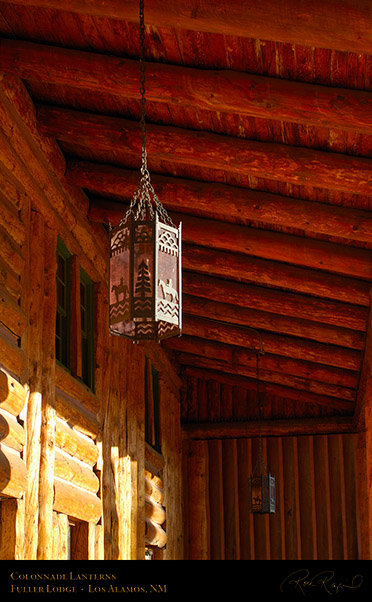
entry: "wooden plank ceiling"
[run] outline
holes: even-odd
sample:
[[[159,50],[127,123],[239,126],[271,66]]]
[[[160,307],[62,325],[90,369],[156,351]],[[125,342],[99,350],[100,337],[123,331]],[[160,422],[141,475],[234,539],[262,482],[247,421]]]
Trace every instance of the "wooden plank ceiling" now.
[[[331,1],[286,2],[201,0],[197,1],[147,0],[145,10],[146,21],[148,158],[153,185],[162,203],[183,225],[183,336],[164,343],[173,353],[189,386],[207,387],[212,398],[215,385],[246,404],[245,420],[255,416],[255,353],[259,341],[250,328],[260,331],[265,353],[259,364],[264,417],[273,421],[285,418],[349,420],[362,402],[368,374],[368,352],[363,363],[368,326],[372,272],[372,41],[372,2],[339,0],[336,10]],[[37,108],[40,131],[57,140],[66,158],[66,172],[70,182],[82,188],[90,200],[90,220],[115,223],[121,216],[138,182],[140,150],[139,125],[138,7],[135,1],[17,0],[0,3],[0,70],[22,77]],[[223,411],[220,407],[213,418],[220,421]],[[184,403],[193,403],[187,390]]]

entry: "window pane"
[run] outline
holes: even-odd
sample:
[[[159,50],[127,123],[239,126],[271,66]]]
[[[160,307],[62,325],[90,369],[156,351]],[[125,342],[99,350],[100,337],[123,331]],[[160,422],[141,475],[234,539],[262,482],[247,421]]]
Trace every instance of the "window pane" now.
[[[81,342],[82,356],[81,360],[82,368],[82,379],[93,391],[94,387],[94,288],[93,283],[84,271],[80,269],[80,301],[81,323]]]
[[[61,240],[58,237],[57,248],[57,273],[56,277],[57,299],[56,331],[55,350],[57,360],[70,370],[71,310],[70,304],[71,290],[71,255]]]

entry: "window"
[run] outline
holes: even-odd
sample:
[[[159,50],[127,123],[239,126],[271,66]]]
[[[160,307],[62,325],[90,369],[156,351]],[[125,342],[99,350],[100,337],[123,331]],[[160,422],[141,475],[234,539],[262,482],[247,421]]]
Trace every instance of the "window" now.
[[[81,375],[83,382],[89,386],[93,391],[94,385],[94,296],[93,283],[81,267],[80,272],[80,303],[81,325]]]
[[[71,255],[61,240],[58,237],[57,250],[57,305],[56,328],[56,359],[67,368],[71,369],[71,341],[70,341],[71,327]]]
[[[71,254],[59,237],[57,247],[57,273],[56,277],[57,295],[56,338],[56,360],[70,371],[72,375],[80,379],[93,390],[94,386],[94,285],[90,278],[78,264],[77,258]]]
[[[159,377],[158,373],[152,365],[149,359],[145,357],[145,438],[146,442],[157,451],[161,452],[160,437],[159,408]]]

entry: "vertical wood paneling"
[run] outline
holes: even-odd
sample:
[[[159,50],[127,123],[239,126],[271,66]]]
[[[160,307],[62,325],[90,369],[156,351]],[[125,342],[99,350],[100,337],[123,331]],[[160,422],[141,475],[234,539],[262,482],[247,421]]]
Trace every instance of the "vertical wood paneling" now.
[[[220,406],[221,398],[221,394],[220,389],[221,385],[216,381],[208,381],[207,386],[207,403],[209,420],[213,421],[218,420],[221,414]]]
[[[299,495],[300,517],[301,547],[301,558],[306,559],[314,558],[314,543],[313,538],[314,524],[313,520],[314,510],[314,502],[312,492],[314,483],[312,478],[309,478],[313,471],[312,452],[312,442],[310,437],[299,437],[297,442],[298,452],[298,487]]]
[[[270,515],[265,515],[265,533],[266,555],[266,559],[269,560],[271,559],[270,535],[270,526],[271,522],[270,519]],[[263,451],[264,459],[267,466],[267,440],[266,437],[263,441]]]
[[[294,448],[293,437],[287,437],[283,439],[283,471],[284,483],[284,525],[286,533],[286,559],[292,559],[297,558],[297,540],[296,491],[295,468]]]
[[[264,458],[269,470],[276,478],[276,513],[269,515],[253,515],[248,512],[248,479],[256,464],[258,451],[258,438],[242,439],[210,440],[205,448],[202,441],[190,443],[195,452],[198,443],[198,466],[193,467],[194,473],[189,472],[188,477],[193,493],[193,525],[206,523],[209,511],[210,523],[207,537],[210,544],[210,559],[282,559],[291,560],[344,559],[359,559],[362,546],[358,538],[360,531],[358,520],[358,475],[355,469],[355,449],[358,437],[352,434],[337,435],[263,438],[263,448]],[[197,547],[204,545],[199,533],[199,544],[193,539],[193,558],[205,557],[206,549]],[[204,489],[201,476],[208,474],[208,487]],[[199,508],[200,516],[195,515],[195,508]],[[199,494],[203,499],[195,499]],[[191,520],[190,513],[186,520]]]
[[[206,442],[202,441],[196,441],[191,443],[188,451],[187,464],[188,488],[188,508],[189,514],[188,537],[189,554],[188,555],[190,560],[207,560],[210,556],[208,533],[210,532],[208,482],[209,475],[208,458],[208,448]]]
[[[209,471],[214,477],[209,480],[210,517],[211,527],[210,537],[211,559],[225,559],[224,513],[223,492],[222,448],[222,443],[218,440],[213,440],[209,442]]]
[[[255,552],[255,560],[266,560],[266,523],[265,516],[256,514],[253,517],[254,530]],[[257,462],[259,449],[259,442],[257,437],[252,440],[252,462],[253,470]]]
[[[328,514],[331,527],[332,555],[332,559],[337,560],[345,559],[344,552],[344,534],[343,511],[341,481],[341,476],[340,453],[338,435],[333,435],[328,437],[328,463],[329,485],[329,510]]]
[[[282,506],[281,485],[283,481],[281,477],[281,440],[278,438],[267,439],[267,462],[268,468],[273,476],[276,478],[276,504],[277,512],[273,514],[269,517],[270,540],[270,558],[273,560],[279,560],[283,558],[282,534],[284,534],[284,530],[282,528],[281,520],[282,514],[280,510]]]
[[[221,384],[221,420],[231,420],[233,401],[233,391],[231,386],[227,384]]]
[[[316,507],[315,484],[315,470],[314,447],[314,437],[310,435],[309,439],[310,451],[309,451],[311,467],[310,469],[311,487],[312,513],[312,522],[313,544],[313,554],[312,558],[317,561],[318,547],[317,539],[316,518]]]
[[[341,506],[342,528],[343,554],[343,559],[347,560],[349,559],[348,540],[348,533],[346,511],[346,498],[345,475],[345,467],[343,447],[343,439],[341,435],[336,436],[339,455],[340,479],[340,498]],[[359,518],[357,515],[357,522],[359,522]],[[358,556],[360,557],[359,551]]]
[[[326,497],[325,498],[326,486],[325,461],[324,456],[324,445],[322,436],[314,436],[314,467],[315,489],[316,524],[317,542],[317,559],[320,560],[328,559],[329,550],[328,547],[328,533]]]
[[[302,541],[301,520],[301,511],[302,509],[300,501],[299,480],[299,476],[298,437],[293,438],[294,466],[295,492],[295,502],[296,524],[297,553],[297,558],[302,560],[301,539]]]
[[[237,500],[238,498],[237,463],[236,440],[228,440],[222,441],[223,465],[223,489],[225,517],[224,525],[225,529],[225,556],[226,560],[235,560],[239,559],[240,552],[239,531],[238,525],[239,525],[238,505]]]
[[[253,517],[249,514],[248,497],[248,477],[251,473],[251,466],[249,445],[251,441],[244,439],[238,439],[237,444],[238,474],[238,492],[240,544],[240,560],[248,560],[252,558],[251,553],[251,541],[250,534],[252,530],[251,525],[252,519]]]
[[[356,516],[356,509],[358,505],[356,490],[354,465],[355,467],[355,438],[351,435],[345,435],[343,439],[344,472],[345,476],[345,502],[346,520],[348,527],[348,531],[347,552],[349,559],[353,559],[357,557],[358,543],[358,530]]]
[[[331,497],[330,484],[329,461],[329,455],[328,438],[324,436],[323,441],[324,448],[325,478],[325,487],[326,509],[327,524],[328,546],[328,559],[334,559],[333,553],[334,555],[332,536],[332,520]]]

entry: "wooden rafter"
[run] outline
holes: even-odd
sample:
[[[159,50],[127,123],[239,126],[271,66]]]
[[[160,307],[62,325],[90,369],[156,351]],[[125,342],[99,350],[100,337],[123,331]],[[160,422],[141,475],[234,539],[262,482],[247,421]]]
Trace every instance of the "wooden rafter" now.
[[[300,147],[294,147],[282,144],[266,143],[200,131],[191,131],[174,127],[148,124],[147,129],[147,147],[149,156],[175,163],[192,165],[213,169],[228,170],[233,173],[265,177],[294,184],[300,184],[335,190],[368,195],[372,195],[372,160],[368,158],[348,156],[340,153],[332,153]],[[140,153],[140,139],[138,135],[138,123],[127,119],[117,118],[41,105],[38,109],[38,124],[41,132],[62,141],[72,142],[77,145],[107,151],[124,151],[137,157]]]
[[[332,236],[342,237],[349,240],[372,242],[372,218],[370,212],[346,207],[341,207],[286,197],[274,194],[215,183],[207,183],[153,174],[152,181],[158,195],[167,209],[193,213],[208,217],[215,216],[227,221],[242,223],[248,220],[254,220],[269,224],[274,224]],[[110,165],[94,164],[83,161],[72,160],[67,163],[66,177],[71,183],[99,194],[112,194],[127,200],[132,196],[138,183],[138,171],[122,169]],[[94,210],[104,212],[105,202],[100,198],[93,206]],[[123,210],[118,204],[117,209],[117,218]],[[112,211],[111,220],[115,217]]]
[[[313,379],[319,383],[327,383],[350,389],[356,389],[359,374],[355,371],[342,369],[323,364],[266,353],[260,357],[260,368],[272,372],[281,372],[288,375],[297,376],[303,379]],[[235,364],[246,367],[252,370],[256,369],[256,356],[252,349],[247,349],[239,346],[191,336],[183,335],[182,338],[169,339],[163,343],[165,347],[175,353],[180,353],[223,361],[231,365]]]
[[[265,352],[314,362],[352,370],[359,370],[361,363],[361,352],[357,350],[344,348],[337,345],[329,345],[296,337],[273,334],[264,332],[263,339]],[[258,347],[257,336],[248,329],[238,326],[203,317],[185,315],[183,323],[183,333],[190,335],[254,349]]]
[[[318,434],[327,434],[349,432],[353,432],[352,418],[347,418],[328,419],[285,420],[265,421],[262,425],[261,430],[262,436],[289,436],[309,434],[316,432]],[[257,436],[257,422],[254,421],[250,422],[238,421],[240,422],[229,422],[207,423],[196,424],[192,423],[183,425],[183,435],[188,438],[195,439],[210,439],[233,438]]]
[[[372,252],[368,250],[300,237],[246,227],[215,220],[209,220],[188,215],[171,213],[175,222],[182,221],[183,239],[184,243],[243,254],[292,264],[304,267],[367,280],[372,279]],[[116,224],[126,211],[119,205],[115,214],[111,212],[111,224]],[[104,205],[104,200],[99,202]]]
[[[372,105],[372,94],[368,92],[335,88],[223,70],[203,70],[172,65],[148,63],[146,71],[150,84],[147,91],[147,100],[209,110],[247,115],[268,119],[274,119],[368,134],[372,133],[370,116]],[[138,61],[117,57],[41,45],[25,41],[2,39],[0,45],[0,66],[2,71],[13,73],[24,79],[76,87],[100,94],[109,93],[128,98],[139,98],[139,72]]]
[[[331,410],[335,409],[347,412],[351,414],[353,412],[355,403],[351,401],[329,396],[317,394],[310,391],[302,390],[276,383],[260,381],[260,392],[267,397],[274,396],[293,401],[299,404],[314,404],[327,408]],[[213,380],[217,382],[228,384],[244,389],[255,391],[257,386],[255,378],[233,372],[225,371],[221,371],[218,367],[217,363],[205,361],[205,366],[202,360],[202,366],[184,366],[181,373],[185,376],[191,376],[205,380]]]
[[[355,390],[323,382],[319,382],[313,379],[308,379],[293,375],[289,375],[283,372],[272,371],[260,368],[260,384],[271,383],[295,389],[302,392],[302,401],[329,405],[329,398],[335,398],[330,405],[338,404],[338,400],[346,400],[348,405],[340,404],[343,408],[351,409],[351,405],[355,400]],[[236,363],[230,363],[212,358],[207,358],[180,352],[177,357],[182,366],[194,366],[199,369],[203,368],[231,374],[243,376],[248,378],[255,379],[256,372],[254,368],[249,368]]]
[[[183,270],[183,293],[197,297],[263,311],[303,320],[308,320],[358,330],[364,332],[368,321],[368,308],[360,306],[325,300],[304,295],[293,294],[264,287],[258,287],[228,280],[194,273]]]
[[[364,333],[353,329],[348,329],[340,326],[326,325],[307,320],[292,317],[289,319],[276,313],[237,306],[222,302],[183,294],[183,311],[189,315],[204,317],[212,316],[216,319],[236,325],[247,326],[268,332],[274,332],[316,341],[360,350],[364,350]]]
[[[353,278],[348,278],[334,274],[322,273],[316,270],[306,269],[283,263],[217,250],[185,244],[183,248],[183,267],[188,270],[235,280],[242,282],[280,288],[289,291],[308,294],[348,303],[369,307],[370,301],[369,291],[370,283]]]
[[[243,3],[239,0],[232,0],[223,7],[215,0],[211,0],[190,4],[189,0],[181,0],[175,3],[171,0],[149,0],[146,6],[146,23],[155,26],[171,27],[239,36],[245,36],[324,48],[331,48],[343,51],[372,53],[372,10],[371,3],[367,0],[357,3],[353,0],[339,0],[336,11],[334,5],[318,0],[308,0],[299,4],[297,0],[287,0],[285,7],[274,0],[262,0],[257,3]],[[138,3],[134,0],[108,0],[104,2],[97,0],[10,0],[10,3],[54,9],[138,22]]]

